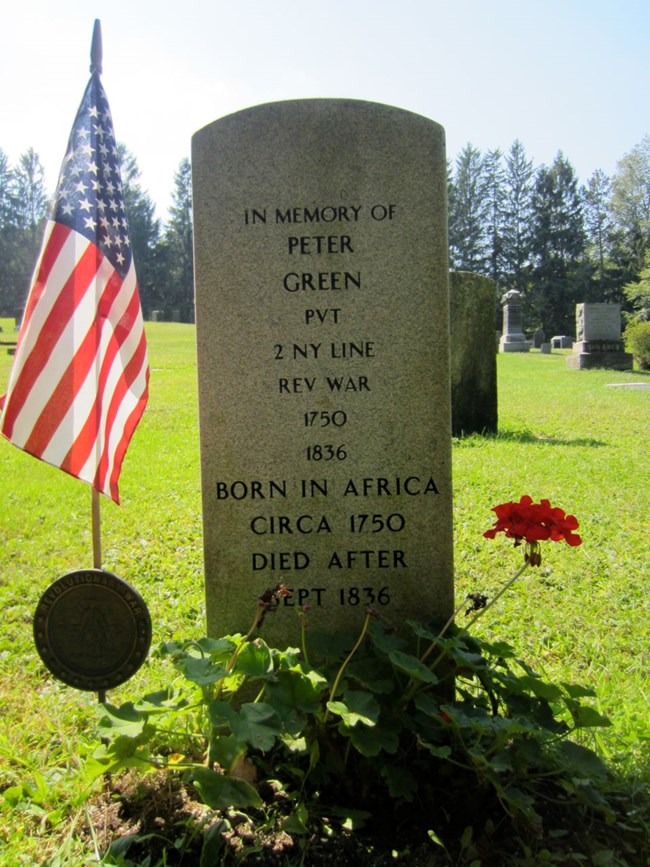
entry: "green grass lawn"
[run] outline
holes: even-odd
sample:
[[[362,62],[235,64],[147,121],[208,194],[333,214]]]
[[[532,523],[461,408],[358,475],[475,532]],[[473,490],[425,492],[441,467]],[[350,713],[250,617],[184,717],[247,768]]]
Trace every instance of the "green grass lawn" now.
[[[499,356],[499,435],[453,441],[456,583],[458,596],[477,590],[491,595],[520,564],[521,553],[503,539],[485,540],[481,535],[493,522],[492,506],[528,493],[536,500],[543,497],[579,517],[583,546],[573,549],[563,544],[545,546],[541,569],[529,571],[481,622],[480,635],[508,640],[527,661],[548,678],[594,686],[599,707],[614,723],[591,743],[624,775],[650,781],[649,667],[650,577],[650,472],[648,468],[650,392],[606,387],[611,383],[650,381],[648,372],[578,371],[566,369],[564,353]],[[83,783],[78,773],[87,740],[92,736],[96,698],[56,683],[43,668],[32,642],[31,621],[38,599],[51,582],[70,570],[92,566],[89,488],[29,456],[2,440],[0,444],[0,602],[3,620],[0,629],[0,799],[0,864],[82,864],[73,837],[83,818]],[[132,583],[147,600],[154,626],[153,647],[168,639],[198,637],[204,633],[199,466],[194,326],[151,322],[147,327],[151,370],[150,402],[126,457],[119,485],[123,506],[102,502],[104,567]],[[115,704],[158,686],[162,665],[155,652],[133,680],[110,694]],[[0,352],[0,391],[7,381],[12,358]]]

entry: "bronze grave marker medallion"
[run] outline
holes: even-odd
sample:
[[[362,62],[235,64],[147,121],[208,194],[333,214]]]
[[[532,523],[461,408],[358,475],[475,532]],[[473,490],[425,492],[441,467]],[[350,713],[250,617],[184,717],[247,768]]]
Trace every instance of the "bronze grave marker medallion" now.
[[[54,582],[44,593],[37,606],[33,622],[35,644],[41,658],[51,673],[69,686],[88,691],[101,691],[113,688],[128,680],[139,668],[146,659],[151,642],[152,630],[150,615],[143,599],[129,584],[111,573],[100,569],[86,569],[69,573]]]

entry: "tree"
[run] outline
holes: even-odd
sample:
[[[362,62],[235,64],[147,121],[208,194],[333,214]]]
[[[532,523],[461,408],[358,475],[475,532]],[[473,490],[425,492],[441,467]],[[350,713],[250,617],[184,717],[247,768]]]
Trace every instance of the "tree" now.
[[[504,218],[502,244],[503,267],[504,271],[503,281],[506,288],[524,290],[527,284],[531,250],[531,236],[533,181],[534,171],[532,162],[526,158],[524,147],[519,140],[515,140],[506,156],[505,165],[505,177]]]
[[[633,315],[630,321],[637,322],[645,322],[650,321],[650,249],[645,256],[645,265],[639,275],[639,279],[625,285],[623,289],[626,298],[631,302],[633,309]]]
[[[570,162],[559,152],[550,168],[542,166],[537,172],[533,201],[533,228],[532,247],[533,259],[531,304],[532,326],[542,326],[547,333],[568,334],[573,333],[576,302],[583,300],[588,282],[589,272],[584,254],[586,242],[582,206],[576,175]]]
[[[611,185],[609,179],[602,170],[597,169],[589,179],[587,184],[581,191],[584,208],[585,227],[588,245],[587,249],[590,254],[595,266],[595,282],[597,290],[598,300],[605,300],[607,292],[607,258],[608,242],[611,237],[611,223],[608,205]]]
[[[454,268],[475,273],[487,273],[487,254],[486,227],[488,219],[488,209],[483,161],[480,151],[468,143],[458,156],[456,162],[456,170],[453,182],[453,194],[449,215],[449,240],[451,260]]]
[[[4,230],[14,220],[15,206],[15,194],[14,190],[15,182],[15,178],[14,173],[11,168],[6,154],[2,148],[0,148],[0,230]]]
[[[2,185],[2,231],[3,237],[2,250],[3,262],[0,268],[2,287],[2,306],[10,316],[25,302],[40,249],[48,206],[48,199],[44,184],[44,172],[39,156],[30,148],[19,157],[18,168],[9,171],[6,159],[0,172],[3,176]]]
[[[164,244],[168,267],[166,268],[169,298],[172,303],[187,314],[193,303],[193,246],[191,168],[189,159],[184,158],[179,165],[174,178],[174,188],[170,210],[170,218],[165,231]]]
[[[129,224],[129,232],[134,263],[137,275],[141,301],[143,309],[149,309],[160,305],[160,289],[162,274],[159,245],[160,237],[160,225],[155,216],[155,207],[149,194],[142,190],[139,180],[140,172],[135,156],[122,144],[118,144],[118,149],[123,189],[124,204]]]
[[[15,173],[16,198],[18,206],[18,219],[20,227],[28,231],[31,241],[40,244],[41,232],[48,208],[48,197],[45,190],[44,179],[44,170],[39,157],[33,149],[29,148],[25,153],[20,156],[19,165]]]
[[[0,313],[11,316],[15,307],[14,291],[15,279],[14,272],[17,228],[16,223],[15,176],[4,151],[0,148]]]
[[[502,161],[503,157],[501,150],[497,149],[486,153],[483,164],[487,222],[485,228],[487,240],[487,267],[486,274],[498,284],[502,284],[504,275],[504,230],[505,212],[504,208],[505,174]]]
[[[641,142],[620,160],[611,183],[610,209],[620,245],[628,264],[629,279],[633,279],[644,266],[645,253],[650,247],[650,135],[646,135]]]

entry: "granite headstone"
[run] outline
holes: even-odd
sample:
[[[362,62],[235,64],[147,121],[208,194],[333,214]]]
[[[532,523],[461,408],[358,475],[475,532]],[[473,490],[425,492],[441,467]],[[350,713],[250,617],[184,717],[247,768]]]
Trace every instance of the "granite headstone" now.
[[[249,628],[258,595],[281,581],[289,591],[263,628],[267,640],[297,641],[296,611],[308,606],[311,629],[324,632],[358,629],[368,604],[400,628],[408,617],[445,619],[453,609],[447,214],[444,130],[432,121],[400,109],[367,102],[328,99],[281,102],[248,109],[218,120],[194,134],[192,150],[196,304],[206,596],[209,635]]]
[[[517,290],[511,289],[501,299],[503,310],[503,330],[499,345],[499,351],[503,353],[510,352],[528,352],[531,346],[531,342],[527,340],[523,330],[523,307],[521,299],[521,293]]]
[[[496,283],[488,277],[468,272],[450,272],[451,387],[452,403],[452,431],[455,436],[473,433],[496,433],[498,417],[497,396],[497,370],[493,339],[496,304]]]
[[[633,367],[633,356],[625,351],[624,344],[621,334],[621,309],[618,303],[583,303],[576,305],[576,331],[577,339],[573,346],[572,355],[566,357],[567,367],[579,369],[605,368],[630,371]]]

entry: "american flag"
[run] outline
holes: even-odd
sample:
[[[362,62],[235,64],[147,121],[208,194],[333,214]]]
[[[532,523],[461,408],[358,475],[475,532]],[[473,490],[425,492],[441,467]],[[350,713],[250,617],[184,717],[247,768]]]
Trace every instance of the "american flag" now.
[[[123,199],[117,149],[109,107],[98,72],[92,73],[71,133],[27,303],[6,395],[0,399],[0,432],[16,446],[88,483],[119,503],[118,480],[124,455],[147,402],[149,371],[143,321]]]

